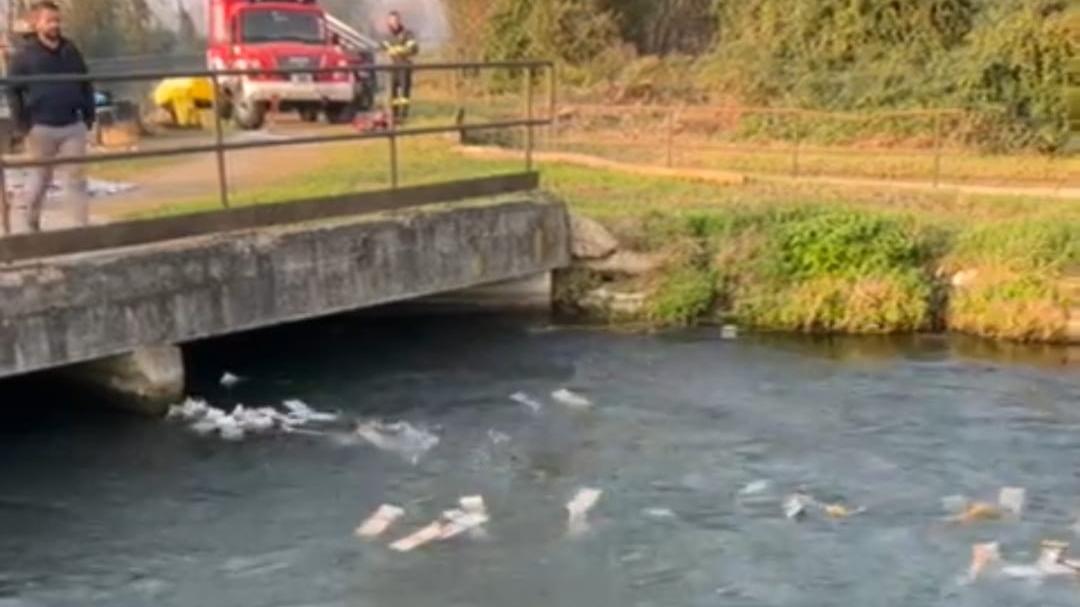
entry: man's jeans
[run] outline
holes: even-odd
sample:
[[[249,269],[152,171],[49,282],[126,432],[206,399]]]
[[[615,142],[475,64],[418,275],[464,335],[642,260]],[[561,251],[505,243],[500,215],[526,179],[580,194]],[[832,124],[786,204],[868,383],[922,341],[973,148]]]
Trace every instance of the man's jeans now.
[[[88,132],[85,123],[77,122],[71,125],[60,127],[35,125],[26,137],[26,148],[30,157],[34,160],[84,156],[86,152]],[[43,167],[30,169],[23,196],[15,203],[13,233],[40,232],[43,208],[48,190],[53,179],[54,167]],[[69,164],[55,167],[63,202],[73,226],[84,226],[88,224],[89,216],[87,187],[83,165]]]

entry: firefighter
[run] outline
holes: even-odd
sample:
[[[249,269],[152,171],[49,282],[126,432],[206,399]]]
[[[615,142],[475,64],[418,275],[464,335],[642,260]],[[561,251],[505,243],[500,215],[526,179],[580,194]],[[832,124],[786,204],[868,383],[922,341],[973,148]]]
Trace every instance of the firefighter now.
[[[391,72],[391,86],[393,113],[395,121],[403,121],[408,118],[411,101],[412,77],[412,70],[408,68],[413,64],[413,58],[419,53],[419,45],[413,32],[404,26],[400,13],[396,11],[388,13],[387,22],[387,37],[383,40],[382,45],[392,64],[399,67]]]

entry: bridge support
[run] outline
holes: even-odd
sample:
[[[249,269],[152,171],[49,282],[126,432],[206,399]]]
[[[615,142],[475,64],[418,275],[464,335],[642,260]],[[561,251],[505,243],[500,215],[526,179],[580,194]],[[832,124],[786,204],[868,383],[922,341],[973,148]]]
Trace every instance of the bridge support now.
[[[96,392],[104,394],[109,402],[119,407],[139,413],[157,417],[164,415],[170,405],[178,402],[184,397],[185,373],[182,352],[177,346],[141,347],[130,353],[72,366],[62,372],[70,378]]]
[[[563,203],[537,190],[510,194],[376,213],[305,221],[63,255],[55,255],[0,265],[0,378],[98,361],[79,370],[100,377],[99,385],[133,395],[156,408],[179,392],[184,378],[179,352],[174,349],[144,349],[145,344],[177,344],[416,299],[548,273],[570,263],[569,220]],[[175,222],[203,222],[207,218],[176,218]],[[150,229],[136,223],[131,230]]]

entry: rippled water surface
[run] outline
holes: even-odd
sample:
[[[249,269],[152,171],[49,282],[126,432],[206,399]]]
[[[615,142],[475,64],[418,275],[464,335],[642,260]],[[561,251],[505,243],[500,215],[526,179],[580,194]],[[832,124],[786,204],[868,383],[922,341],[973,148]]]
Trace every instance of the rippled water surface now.
[[[1071,529],[1080,514],[1080,376],[1064,351],[1042,351],[1036,360],[973,352],[970,344],[942,340],[817,342],[754,337],[722,342],[712,331],[650,336],[546,328],[544,322],[512,317],[340,319],[194,347],[194,390],[218,405],[273,404],[290,397],[358,419],[402,420],[437,433],[442,442],[414,466],[392,454],[316,436],[280,436],[231,443],[197,437],[176,425],[74,409],[82,395],[7,389],[0,441],[0,605],[201,606],[597,607],[711,605],[756,606],[990,605],[1002,607],[1080,605],[1080,585],[1069,581],[960,583],[973,542],[998,539],[1009,559],[1030,562],[1041,538],[1075,539]],[[486,538],[467,538],[401,555],[352,537],[353,527],[382,502],[401,504],[409,513],[391,536],[415,529],[468,494],[484,494],[493,515]],[[1004,484],[1027,487],[1030,499],[1023,520],[961,527],[944,524],[941,498],[957,493],[991,500]],[[845,521],[784,519],[779,500],[801,485],[821,499],[867,507],[867,513]],[[584,485],[605,490],[586,534],[568,536],[563,504]],[[595,401],[592,410],[571,410],[549,396],[564,387]],[[230,391],[216,384],[224,369],[249,379]],[[508,398],[522,391],[545,405],[538,414]],[[739,497],[738,490],[755,481],[769,481],[763,493]]]

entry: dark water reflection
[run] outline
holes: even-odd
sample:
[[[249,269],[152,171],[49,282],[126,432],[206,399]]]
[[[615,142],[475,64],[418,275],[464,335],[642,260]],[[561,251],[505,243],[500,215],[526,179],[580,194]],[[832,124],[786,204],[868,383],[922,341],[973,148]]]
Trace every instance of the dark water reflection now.
[[[1029,561],[1040,538],[1070,539],[1080,511],[1080,381],[1073,352],[1061,349],[1027,350],[936,338],[816,341],[774,337],[721,341],[710,331],[654,336],[546,329],[543,320],[479,317],[398,319],[342,319],[200,345],[193,349],[194,391],[221,405],[275,403],[290,397],[356,417],[379,416],[437,429],[444,441],[415,468],[393,456],[312,437],[260,439],[235,444],[199,439],[175,426],[71,407],[84,397],[61,386],[5,386],[0,455],[0,605],[382,606],[983,605],[1080,605],[1080,586],[1067,582],[1036,584],[997,581],[960,585],[972,542],[999,539],[1007,556]],[[425,522],[464,494],[484,493],[493,513],[489,540],[455,542],[404,556],[353,539],[351,529],[381,502],[402,503],[411,513],[401,532]],[[941,497],[956,493],[992,498],[1003,484],[1028,487],[1030,505],[1023,521],[960,529],[941,524]],[[799,485],[819,496],[868,507],[867,515],[841,522],[814,519],[796,525],[782,518],[777,500]],[[567,538],[562,503],[585,484],[606,490],[588,535]],[[563,386],[591,396],[597,407],[583,414],[550,404],[539,417],[507,398],[520,390],[542,399]],[[739,488],[763,478],[775,489],[754,499],[737,498]],[[225,369],[252,379],[229,392],[215,383]],[[508,444],[492,444],[490,429],[511,436]],[[675,518],[655,517],[655,509],[669,509]]]

